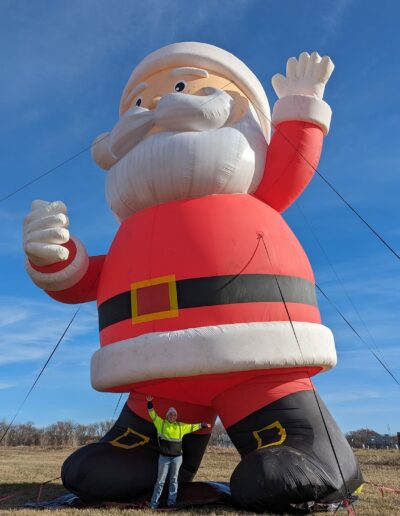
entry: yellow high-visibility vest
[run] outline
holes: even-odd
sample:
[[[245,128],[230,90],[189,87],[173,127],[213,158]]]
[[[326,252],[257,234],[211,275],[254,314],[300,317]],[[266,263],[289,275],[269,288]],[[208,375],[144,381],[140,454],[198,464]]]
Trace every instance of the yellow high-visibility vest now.
[[[170,422],[166,419],[163,419],[159,417],[153,408],[148,410],[151,419],[156,428],[159,437],[171,441],[181,441],[184,435],[199,430],[201,427],[201,423],[197,423],[193,424],[175,421],[176,422]]]

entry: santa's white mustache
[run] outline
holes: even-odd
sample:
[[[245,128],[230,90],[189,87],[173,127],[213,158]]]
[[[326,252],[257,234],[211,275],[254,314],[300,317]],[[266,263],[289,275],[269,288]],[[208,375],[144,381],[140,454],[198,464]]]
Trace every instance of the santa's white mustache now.
[[[160,100],[155,111],[155,123],[159,126],[167,130],[174,131],[202,131],[220,128],[225,125],[229,118],[233,107],[233,98],[223,90],[211,87],[202,89],[206,96],[199,96],[174,93],[163,96]]]
[[[234,100],[229,94],[222,90],[214,88],[203,88],[204,96],[200,96],[178,93],[165,94],[159,101],[155,110],[150,110],[140,107],[135,107],[126,112],[114,127],[106,141],[102,140],[97,145],[105,144],[115,161],[120,159],[142,140],[155,125],[169,131],[202,131],[221,128],[225,125],[231,114]],[[93,155],[96,162],[101,166],[96,157],[100,149],[93,149]]]
[[[152,128],[155,124],[154,112],[144,108],[138,107],[134,107],[127,111],[114,127],[111,132],[108,141],[108,146],[111,153],[117,160],[120,159],[140,141],[144,138],[144,137]]]

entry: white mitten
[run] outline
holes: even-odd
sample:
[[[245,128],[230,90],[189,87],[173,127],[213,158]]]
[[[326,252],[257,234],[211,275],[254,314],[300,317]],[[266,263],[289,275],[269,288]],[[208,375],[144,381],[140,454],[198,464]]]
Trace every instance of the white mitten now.
[[[68,230],[69,222],[67,215],[67,209],[64,203],[60,201],[50,202],[38,200],[32,202],[31,212],[27,215],[24,221],[23,232],[23,246],[26,254],[31,262],[36,265],[41,266],[47,265],[67,260],[69,255],[69,251],[61,245],[69,241],[70,235]]]
[[[272,79],[272,84],[277,95],[280,98],[290,95],[303,95],[312,96],[322,100],[326,83],[329,79],[334,69],[334,65],[331,59],[327,56],[321,58],[317,52],[313,52],[310,56],[306,51],[300,54],[298,61],[295,57],[288,58],[286,69],[286,77],[281,74],[274,75]]]
[[[286,77],[281,74],[276,74],[272,79],[272,85],[280,100],[274,106],[272,120],[275,125],[283,121],[294,120],[300,120],[312,122],[320,126],[324,133],[328,133],[331,117],[331,110],[328,104],[322,100],[326,84],[334,70],[334,64],[328,56],[321,58],[316,51],[310,55],[303,51],[298,60],[293,57],[288,59],[286,69]]]
[[[50,202],[38,200],[32,202],[31,210],[24,220],[23,233],[23,246],[27,257],[26,262],[26,270],[36,285],[50,291],[62,290],[70,287],[79,282],[86,272],[88,267],[89,261],[87,253],[81,242],[76,238],[71,237],[68,228],[69,222],[67,215],[67,209],[64,203],[60,201]],[[33,266],[42,267],[68,261],[70,251],[62,245],[72,241],[72,245],[76,250],[73,260],[65,263],[65,267],[58,268],[55,272],[45,272],[38,270]]]

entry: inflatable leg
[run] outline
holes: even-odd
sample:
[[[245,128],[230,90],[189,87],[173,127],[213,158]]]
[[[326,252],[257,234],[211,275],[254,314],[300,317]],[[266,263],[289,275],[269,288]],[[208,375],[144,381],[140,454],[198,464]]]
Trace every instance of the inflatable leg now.
[[[61,474],[64,487],[85,500],[133,500],[151,490],[156,479],[158,455],[157,446],[157,438],[154,426],[134,413],[125,405],[116,423],[106,435],[97,443],[90,444],[79,449],[66,459],[63,465]]]
[[[309,379],[290,383],[292,392],[254,411],[245,417],[228,426],[227,432],[243,458],[231,476],[231,490],[234,500],[247,510],[266,511],[281,511],[290,510],[293,504],[299,504],[311,501],[330,503],[341,500],[354,491],[362,482],[362,476],[356,459],[344,436],[336,424],[320,398],[318,400],[325,422],[323,422],[313,389],[295,391],[295,384],[301,385]],[[268,378],[259,378],[248,385],[237,386],[234,393],[226,393],[218,402],[224,401],[226,405],[233,394],[236,400],[236,405],[240,403],[240,389],[248,396],[254,390],[253,400],[258,398],[261,391],[268,398],[268,388],[271,382]],[[232,403],[227,410],[227,419],[232,421]],[[340,470],[329,440],[327,429],[340,465]],[[254,389],[260,388],[264,383],[264,389],[257,393]],[[224,423],[223,409],[220,416]]]

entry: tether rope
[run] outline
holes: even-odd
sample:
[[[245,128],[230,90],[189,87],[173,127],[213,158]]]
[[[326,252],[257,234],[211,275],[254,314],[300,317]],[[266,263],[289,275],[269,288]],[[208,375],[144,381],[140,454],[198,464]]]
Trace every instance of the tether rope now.
[[[32,486],[31,488],[27,488],[13,492],[7,495],[0,498],[0,504],[2,504],[8,500],[21,496],[23,493],[32,492],[33,488]],[[43,490],[43,487],[48,484],[61,479],[61,477],[59,476],[40,483],[38,487],[38,492],[36,500],[36,503],[40,501]]]
[[[298,210],[303,217],[311,234],[317,243],[321,250],[327,262],[337,281],[341,287],[345,294],[347,299],[351,305],[357,316],[359,320],[362,324],[365,330],[370,338],[386,369],[389,370],[390,368],[383,354],[382,350],[380,350],[377,343],[368,328],[365,322],[357,308],[351,298],[348,292],[340,278],[334,266],[330,260],[321,242],[314,231],[308,219],[305,214],[301,208],[299,201],[298,200],[295,204]],[[368,344],[363,340],[363,343],[369,348]],[[337,310],[338,314],[340,312]],[[370,349],[371,353],[373,351]]]
[[[113,413],[112,418],[113,419],[114,419],[119,405],[123,396],[124,393],[121,393],[119,397]]]
[[[307,370],[305,371],[309,379],[317,406],[335,459],[343,484],[344,490],[345,490],[342,501],[350,503],[352,509],[356,515],[351,496],[352,494],[347,485],[335,448],[321,407],[318,398],[315,387]],[[287,304],[280,286],[278,278],[275,272],[273,272],[278,290],[282,301],[284,305],[286,313],[302,359],[305,362],[304,358],[298,337],[294,327],[293,322],[288,309]],[[259,232],[257,238],[262,240],[265,251],[266,252],[271,269],[274,270],[272,266],[272,261],[263,234]]]
[[[317,283],[316,287],[319,291],[331,305],[336,311],[339,315],[363,343],[365,344],[376,359],[388,373],[400,388],[400,383],[398,379],[394,375],[387,366],[376,353],[369,345],[361,336],[354,327],[336,306],[323,290],[321,288]]]
[[[297,147],[281,130],[278,125],[276,125],[273,123],[271,118],[266,115],[260,106],[253,102],[254,106],[256,106],[261,114],[270,123],[272,128],[284,138],[285,140],[295,151],[314,171],[325,183],[346,205],[371,231],[387,248],[396,258],[400,260],[400,256],[393,248],[379,233],[373,226],[366,221],[366,220],[346,199],[322,174],[303,154]]]
[[[328,185],[362,222],[364,222],[367,226],[392,253],[400,260],[400,256],[397,253],[361,215],[350,204],[333,186],[330,182],[326,180],[322,174],[318,170],[300,151],[286,135],[280,130],[278,126],[273,123],[271,118],[267,116],[263,109],[260,106],[253,102],[254,105],[266,120],[270,123],[272,128],[282,136],[285,140],[294,150],[314,171]],[[370,351],[384,368],[399,385],[399,382],[384,363],[370,347],[366,342],[366,344]],[[359,335],[353,327],[335,306],[320,289],[317,285],[317,287],[335,308],[339,314],[349,325],[360,339],[365,342]]]
[[[53,349],[50,354],[39,373],[31,386],[22,402],[18,408],[14,416],[4,432],[0,439],[0,445],[8,433],[21,410],[46,368],[54,354],[58,348],[65,336],[67,332],[80,310],[81,306],[80,305],[73,315]]]
[[[24,189],[38,181],[44,177],[55,171],[63,166],[68,163],[72,161],[84,153],[92,147],[92,145],[90,145],[63,161],[34,178],[26,183],[25,183],[18,188],[0,199],[0,203],[1,203],[13,196]],[[102,138],[97,141],[99,142],[104,138]]]

